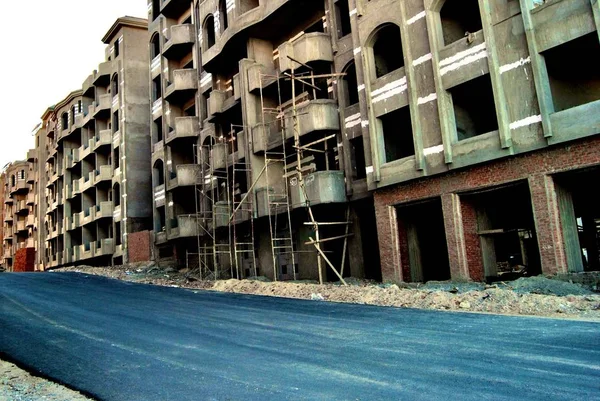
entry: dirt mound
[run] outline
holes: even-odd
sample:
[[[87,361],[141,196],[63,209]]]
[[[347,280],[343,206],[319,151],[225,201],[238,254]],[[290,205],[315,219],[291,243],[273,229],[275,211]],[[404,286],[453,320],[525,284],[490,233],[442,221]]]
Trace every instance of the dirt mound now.
[[[560,296],[577,295],[581,295],[581,296],[595,294],[591,291],[584,288],[580,285],[568,282],[551,279],[541,276],[520,278],[510,283],[509,285],[515,292],[523,294],[524,293],[550,295]]]

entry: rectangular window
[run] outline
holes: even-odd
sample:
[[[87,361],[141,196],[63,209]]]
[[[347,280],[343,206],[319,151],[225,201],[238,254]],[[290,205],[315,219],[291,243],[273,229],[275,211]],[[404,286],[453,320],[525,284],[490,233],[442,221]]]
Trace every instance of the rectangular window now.
[[[389,162],[411,156],[415,155],[412,129],[412,125],[409,107],[407,106],[384,115],[379,118],[383,134],[385,153],[385,162]]]
[[[457,136],[458,141],[470,138],[498,130],[498,125],[493,92],[490,76],[484,75],[459,85],[448,90],[452,96],[452,102],[454,107]]]

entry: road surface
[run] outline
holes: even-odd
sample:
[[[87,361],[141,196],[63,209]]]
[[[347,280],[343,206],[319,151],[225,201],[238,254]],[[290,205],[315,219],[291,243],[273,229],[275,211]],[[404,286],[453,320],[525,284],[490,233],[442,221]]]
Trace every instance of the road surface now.
[[[591,322],[413,310],[206,292],[143,285],[72,273],[18,274],[2,273],[0,277],[0,353],[31,369],[101,400],[391,400],[600,400],[600,324]]]

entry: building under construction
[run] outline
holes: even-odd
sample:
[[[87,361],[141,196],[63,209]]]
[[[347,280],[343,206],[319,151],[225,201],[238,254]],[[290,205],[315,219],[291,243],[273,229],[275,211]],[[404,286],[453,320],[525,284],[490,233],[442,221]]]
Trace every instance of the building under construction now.
[[[279,279],[339,280],[343,276],[400,281],[420,281],[454,279],[494,279],[505,274],[534,274],[598,269],[598,209],[586,184],[598,179],[600,116],[598,3],[587,0],[556,0],[543,2],[528,0],[320,0],[209,0],[189,2],[150,0],[149,23],[155,237],[159,257],[175,256],[183,264],[200,269],[208,277],[245,277],[258,275]]]

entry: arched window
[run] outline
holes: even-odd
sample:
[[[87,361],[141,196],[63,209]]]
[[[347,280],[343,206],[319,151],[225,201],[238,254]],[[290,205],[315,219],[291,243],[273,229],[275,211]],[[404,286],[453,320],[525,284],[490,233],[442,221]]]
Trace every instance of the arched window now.
[[[221,21],[221,27],[223,33],[228,27],[228,21],[226,0],[219,0],[219,14]]]
[[[114,74],[112,78],[111,84],[111,88],[113,97],[119,94],[119,79],[118,74]]]
[[[61,120],[62,130],[64,130],[68,128],[68,112],[63,112],[61,116]]]
[[[448,45],[462,39],[470,33],[479,32],[482,28],[482,24],[478,0],[446,0],[440,10],[440,16],[444,43],[442,45]]]
[[[206,19],[204,25],[204,34],[205,48],[208,49],[215,45],[215,24],[214,17],[213,15],[209,15]]]
[[[151,40],[151,46],[150,44],[151,54],[151,59],[153,59],[160,55],[160,39],[158,33],[154,34]]]
[[[153,177],[154,185],[152,186],[156,187],[164,184],[164,164],[162,160],[158,159],[155,163],[154,165],[153,172]]]
[[[116,182],[113,188],[113,202],[115,207],[120,206],[121,197],[120,194],[120,185],[117,183]]]
[[[370,48],[372,52],[371,74],[372,78],[378,78],[387,74],[404,66],[404,61],[399,26],[392,24],[385,24],[376,29],[370,41]]]
[[[343,97],[344,106],[347,107],[358,103],[359,101],[356,68],[354,60],[352,60],[344,69],[343,71],[346,75],[343,76],[341,81]]]

